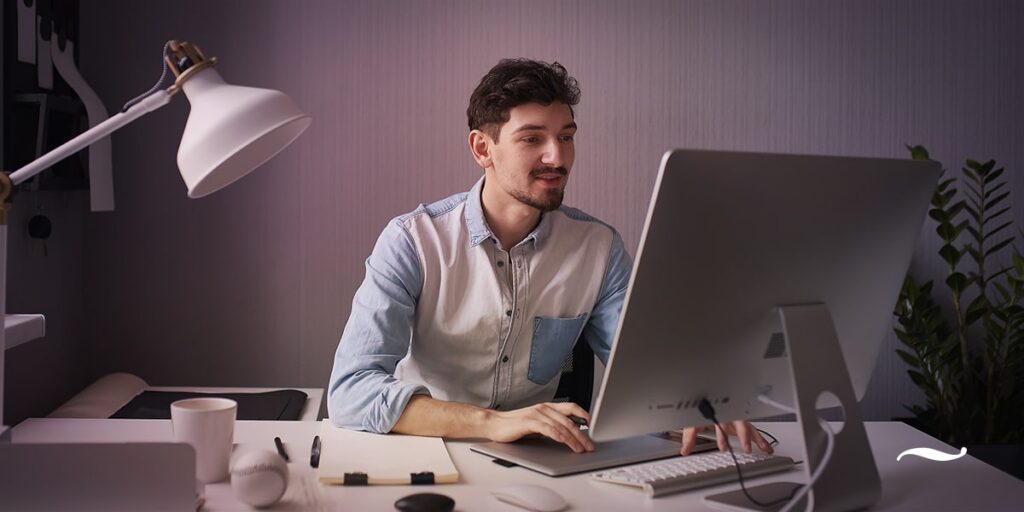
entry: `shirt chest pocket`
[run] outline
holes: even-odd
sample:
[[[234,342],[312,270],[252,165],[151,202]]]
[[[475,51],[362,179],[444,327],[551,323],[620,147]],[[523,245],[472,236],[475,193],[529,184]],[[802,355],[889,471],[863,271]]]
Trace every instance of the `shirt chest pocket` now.
[[[584,313],[574,318],[563,318],[535,317],[535,322],[530,355],[528,374],[528,379],[532,382],[539,385],[546,385],[556,376],[560,374],[563,365],[585,325],[588,315]]]

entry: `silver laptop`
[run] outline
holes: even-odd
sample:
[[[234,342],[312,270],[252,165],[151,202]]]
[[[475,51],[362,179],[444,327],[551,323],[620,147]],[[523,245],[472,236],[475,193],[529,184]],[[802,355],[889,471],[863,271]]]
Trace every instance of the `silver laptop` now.
[[[677,438],[672,438],[666,433],[637,436],[602,442],[594,442],[595,448],[593,452],[575,453],[565,445],[545,437],[527,438],[511,443],[490,442],[471,446],[470,450],[492,457],[496,463],[507,466],[519,466],[551,476],[561,476],[671,457],[680,455],[681,441]],[[718,442],[712,437],[699,434],[693,453],[715,450]]]

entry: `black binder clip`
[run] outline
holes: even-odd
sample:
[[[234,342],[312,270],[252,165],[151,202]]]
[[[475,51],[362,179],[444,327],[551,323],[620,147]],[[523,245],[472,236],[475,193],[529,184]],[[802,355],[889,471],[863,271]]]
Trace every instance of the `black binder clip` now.
[[[314,437],[313,443],[311,449],[310,462],[310,466],[314,468],[318,468],[319,464],[321,449],[321,443],[320,438],[318,435]]]
[[[368,485],[368,476],[366,473],[358,472],[353,473],[345,473],[343,479],[343,485],[349,486],[356,485],[361,485],[363,486]]]
[[[431,485],[435,484],[435,480],[433,472],[421,472],[417,473],[410,473],[410,481],[411,485]]]

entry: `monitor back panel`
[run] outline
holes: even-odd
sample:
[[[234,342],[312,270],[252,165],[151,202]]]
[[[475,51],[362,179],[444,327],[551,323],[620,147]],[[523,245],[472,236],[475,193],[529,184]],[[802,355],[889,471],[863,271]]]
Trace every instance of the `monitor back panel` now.
[[[665,154],[657,179],[613,349],[595,407],[591,434],[597,441],[707,422],[697,411],[697,402],[705,397],[714,404],[721,421],[780,414],[755,400],[759,393],[768,393],[777,400],[791,403],[792,389],[777,306],[824,303],[830,310],[857,397],[862,398],[886,333],[891,327],[892,312],[940,171],[936,162],[865,158],[677,150]]]

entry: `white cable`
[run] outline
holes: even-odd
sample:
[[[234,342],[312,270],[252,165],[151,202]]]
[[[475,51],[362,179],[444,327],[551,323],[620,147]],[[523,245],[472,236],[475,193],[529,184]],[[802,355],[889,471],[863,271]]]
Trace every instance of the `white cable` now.
[[[796,411],[794,408],[776,401],[763,394],[757,396],[757,398],[760,402],[782,410],[791,413],[795,413]]]
[[[832,455],[835,441],[835,436],[831,429],[830,425],[822,419],[818,418],[819,423],[826,435],[826,445],[825,452],[818,466],[813,473],[809,481],[797,492],[786,506],[781,509],[781,512],[789,512],[795,505],[801,499],[811,490],[816,482],[823,473]],[[813,493],[808,499],[808,507],[804,510],[813,510]]]
[[[152,88],[125,103],[120,112],[126,112],[131,107],[145,98],[152,94],[162,86],[166,79],[168,74],[168,67],[161,59],[162,72],[158,81]],[[172,41],[167,41],[163,48],[162,57],[166,57],[168,53],[169,48]]]
[[[826,421],[819,417],[817,417],[820,426],[826,434],[826,446],[825,451],[819,464],[812,474],[809,481],[803,486],[800,489],[779,512],[790,512],[795,505],[806,495],[812,490],[814,485],[823,473],[833,453],[835,441],[835,435],[830,426]],[[764,395],[759,395],[758,400],[766,404],[788,412],[795,412],[795,409],[772,399]],[[813,510],[813,493],[808,498],[807,506],[804,510]],[[809,459],[811,454],[807,454]]]

